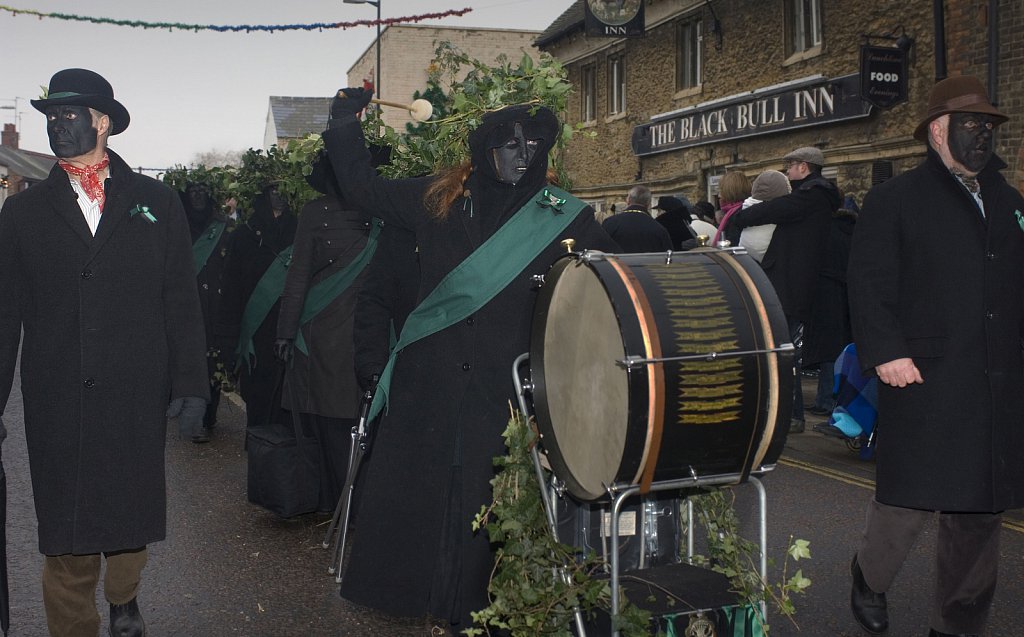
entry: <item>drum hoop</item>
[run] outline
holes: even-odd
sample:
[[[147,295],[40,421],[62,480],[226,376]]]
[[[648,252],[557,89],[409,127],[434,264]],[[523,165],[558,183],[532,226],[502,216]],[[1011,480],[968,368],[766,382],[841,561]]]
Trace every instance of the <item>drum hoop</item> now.
[[[767,367],[769,391],[768,396],[767,417],[765,423],[765,428],[754,456],[754,462],[749,465],[752,470],[759,467],[767,452],[773,438],[779,409],[779,391],[780,383],[777,352],[769,352],[764,355]],[[727,263],[747,288],[760,321],[759,321],[765,341],[765,349],[774,349],[776,345],[767,310],[757,286],[749,274],[735,258],[730,253],[722,253],[722,262]]]
[[[637,473],[629,483],[634,484],[640,483],[640,493],[645,494],[649,492],[660,453],[663,433],[665,397],[664,390],[664,363],[657,362],[648,365],[647,385],[648,389],[648,404],[647,429],[644,447]],[[628,291],[641,331],[647,358],[662,358],[663,354],[658,328],[654,320],[654,313],[643,287],[631,268],[616,257],[607,259]]]

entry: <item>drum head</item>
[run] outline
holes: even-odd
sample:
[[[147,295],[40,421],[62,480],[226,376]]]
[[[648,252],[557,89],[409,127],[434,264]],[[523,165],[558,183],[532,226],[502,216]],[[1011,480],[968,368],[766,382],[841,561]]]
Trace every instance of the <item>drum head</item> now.
[[[605,486],[613,483],[622,459],[626,440],[628,416],[628,372],[615,362],[624,357],[624,346],[614,309],[598,276],[590,267],[576,260],[559,261],[547,278],[546,288],[550,287],[542,300],[547,302],[546,321],[534,327],[534,346],[540,353],[530,355],[535,365],[541,366],[533,373],[542,385],[544,410],[538,409],[538,422],[545,437],[543,443],[556,473],[566,484],[570,492],[583,499],[594,500],[605,496]]]

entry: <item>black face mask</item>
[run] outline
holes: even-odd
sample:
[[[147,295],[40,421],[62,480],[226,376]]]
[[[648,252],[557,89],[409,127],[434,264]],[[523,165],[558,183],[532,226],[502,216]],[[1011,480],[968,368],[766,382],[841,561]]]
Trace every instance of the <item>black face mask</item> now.
[[[210,205],[210,197],[209,192],[204,186],[192,186],[187,189],[187,195],[190,207],[196,210],[206,210]]]
[[[947,141],[952,157],[970,171],[976,173],[981,171],[987,164],[991,158],[994,151],[992,142],[994,129],[996,125],[995,120],[987,115],[974,113],[954,113],[950,115]]]
[[[523,126],[517,122],[512,135],[498,146],[490,148],[490,158],[499,182],[511,184],[517,184],[533,160],[539,145],[539,140],[526,138],[523,133]]]
[[[267,196],[272,210],[279,211],[285,211],[288,206],[286,198],[280,193],[276,187],[272,187],[266,191]]]
[[[47,119],[47,132],[51,149],[55,156],[62,158],[72,158],[87,154],[97,147],[98,133],[97,129],[93,126],[92,115],[88,107],[71,105],[49,106],[45,112]]]

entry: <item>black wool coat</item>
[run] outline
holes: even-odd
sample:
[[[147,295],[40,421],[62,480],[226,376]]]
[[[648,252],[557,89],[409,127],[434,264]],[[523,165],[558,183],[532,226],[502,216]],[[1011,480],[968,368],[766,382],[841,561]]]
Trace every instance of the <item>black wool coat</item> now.
[[[365,475],[359,516],[342,588],[344,598],[400,616],[421,616],[426,614],[460,623],[459,630],[469,625],[469,613],[487,606],[486,588],[494,563],[494,554],[485,532],[473,533],[470,521],[491,499],[490,481],[494,475],[493,457],[506,453],[501,435],[508,423],[510,402],[517,405],[511,371],[512,360],[528,350],[536,285],[530,277],[544,273],[565,250],[558,240],[574,237],[577,249],[590,248],[613,252],[617,247],[597,223],[589,206],[530,265],[476,314],[406,347],[397,358],[387,411],[379,421]],[[431,179],[381,180],[369,164],[360,127],[354,118],[324,132],[325,143],[345,198],[391,223],[413,230],[419,247],[420,300],[543,186],[544,165],[539,166],[539,182],[528,172],[525,186],[500,186],[476,170],[466,183],[474,201],[459,197],[443,222],[429,218],[422,197]]]
[[[85,554],[135,548],[164,539],[166,522],[164,458],[168,398],[192,396],[208,398],[204,338],[187,224],[177,193],[157,181],[135,173],[111,151],[104,212],[95,237],[90,232],[66,173],[56,166],[45,181],[6,200],[0,216],[0,406],[4,407],[11,388],[19,340],[23,328],[21,371],[26,433],[41,552],[50,555],[70,553]],[[152,224],[142,213],[130,214],[143,205],[156,220]]]
[[[792,181],[792,193],[737,211],[729,221],[730,230],[738,232],[744,227],[768,224],[777,224],[761,265],[775,289],[787,319],[794,319],[806,323],[810,320],[815,290],[823,252],[828,239],[830,220],[833,212],[839,208],[841,201],[838,190],[817,172],[802,180]]]
[[[275,219],[265,196],[261,195],[256,198],[253,215],[232,233],[223,280],[224,293],[217,331],[219,341],[224,349],[233,349],[237,344],[243,313],[251,295],[267,269],[293,241],[297,223],[294,215],[287,211]],[[246,404],[247,426],[265,424],[279,406],[272,404],[276,383],[280,375],[273,348],[280,305],[278,300],[272,307],[253,337],[255,355],[252,361],[239,360],[239,392]]]
[[[985,218],[969,195],[932,151],[925,163],[872,189],[867,195],[854,235],[848,278],[854,336],[862,366],[869,372],[881,364],[904,357],[912,358],[925,382],[901,388],[880,384],[876,499],[885,504],[922,509],[962,512],[994,512],[1024,506],[1024,368],[1021,345],[1024,332],[1024,231],[1018,216],[1024,212],[1024,199],[997,171],[1005,165],[995,157],[979,175]]]
[[[822,255],[810,322],[805,326],[805,336],[802,363],[807,366],[836,360],[842,349],[852,341],[846,278],[853,233],[857,219],[852,215],[835,213],[830,223],[828,242]]]
[[[365,267],[358,279],[301,329],[310,355],[305,355],[296,346],[285,390],[294,393],[300,412],[335,418],[356,418],[360,394],[354,370],[353,324],[356,298],[368,271]],[[366,215],[344,206],[334,197],[324,196],[305,205],[299,216],[291,264],[288,269],[277,325],[277,337],[296,339],[303,306],[308,292],[312,287],[348,266],[366,246],[369,232],[369,225]],[[286,399],[285,405],[293,404]]]
[[[217,372],[224,373],[224,369],[217,369],[218,362],[226,366],[227,354],[219,351],[216,333],[219,324],[223,298],[223,281],[229,246],[233,229],[233,222],[223,214],[217,214],[216,219],[225,223],[225,228],[218,239],[217,243],[205,264],[197,274],[197,285],[208,352],[207,363],[211,385],[220,383],[213,378]],[[206,233],[201,231],[197,239],[194,232],[193,242],[205,240]]]
[[[691,215],[684,209],[674,209],[676,210],[666,211],[657,216],[655,220],[660,224],[668,231],[672,241],[672,249],[678,251],[683,250],[682,246],[684,242],[696,239],[696,235],[690,225]]]
[[[355,350],[354,359],[356,374],[362,387],[367,387],[374,374],[380,375],[388,360],[393,336],[400,334],[406,318],[416,305],[419,283],[419,265],[415,233],[391,224],[386,224],[378,239],[378,247],[369,268],[368,276],[360,289],[355,311],[353,338]]]
[[[602,227],[608,234],[620,247],[623,253],[636,253],[668,251],[673,249],[673,240],[667,229],[648,214],[646,210],[627,208],[626,210],[609,217],[602,222]]]

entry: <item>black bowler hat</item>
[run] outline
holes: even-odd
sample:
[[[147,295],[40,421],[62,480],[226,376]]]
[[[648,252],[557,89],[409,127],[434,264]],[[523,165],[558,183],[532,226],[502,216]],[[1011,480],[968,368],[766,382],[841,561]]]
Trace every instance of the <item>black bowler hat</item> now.
[[[111,121],[111,135],[117,135],[128,127],[130,120],[129,114],[125,107],[114,99],[113,90],[109,82],[94,71],[78,68],[60,70],[53,75],[48,86],[46,98],[30,101],[33,107],[44,114],[47,107],[57,105],[73,105],[90,107],[108,116]]]
[[[680,210],[688,214],[691,212],[691,205],[686,197],[668,196],[663,196],[658,198],[658,202],[655,208],[660,209],[666,212],[672,212],[678,210]]]

